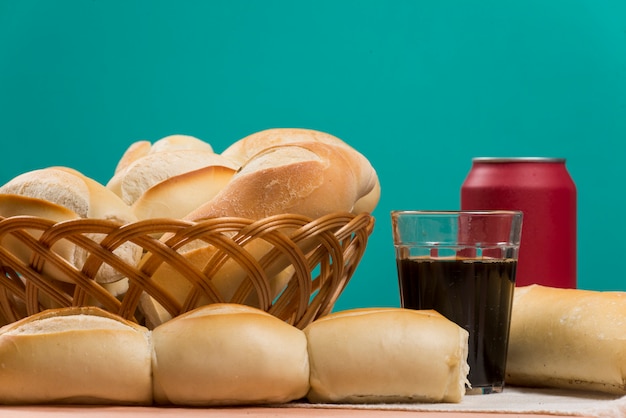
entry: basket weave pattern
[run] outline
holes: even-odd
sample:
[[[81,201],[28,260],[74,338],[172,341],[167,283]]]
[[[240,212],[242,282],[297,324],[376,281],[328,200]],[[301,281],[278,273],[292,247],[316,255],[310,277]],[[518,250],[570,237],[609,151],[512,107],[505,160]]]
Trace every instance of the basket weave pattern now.
[[[171,219],[153,219],[122,225],[113,221],[89,219],[79,219],[59,222],[31,216],[0,217],[0,313],[8,323],[51,307],[95,305],[125,318],[142,322],[140,299],[147,294],[174,317],[202,304],[224,302],[252,304],[300,328],[329,313],[354,272],[363,255],[374,224],[374,218],[368,214],[334,213],[314,220],[299,215],[285,214],[258,220],[226,217],[193,222]],[[164,263],[189,281],[189,292],[182,301],[154,280],[153,276]],[[116,297],[93,278],[104,265],[110,266],[128,279],[128,290]],[[232,294],[226,295],[212,280],[230,259],[236,262],[242,279]],[[193,265],[181,254],[181,249],[196,244],[215,246],[209,262],[202,268]],[[54,250],[63,242],[80,247],[89,254],[82,268],[77,268]],[[142,262],[136,265],[125,262],[112,251],[128,241],[142,248]],[[29,249],[29,256],[17,255],[6,245],[7,237]],[[57,280],[44,273],[44,267],[48,262],[64,275],[64,281]],[[261,241],[266,251],[260,256],[248,252],[248,244]],[[277,272],[282,272],[281,288],[276,289],[274,278]]]

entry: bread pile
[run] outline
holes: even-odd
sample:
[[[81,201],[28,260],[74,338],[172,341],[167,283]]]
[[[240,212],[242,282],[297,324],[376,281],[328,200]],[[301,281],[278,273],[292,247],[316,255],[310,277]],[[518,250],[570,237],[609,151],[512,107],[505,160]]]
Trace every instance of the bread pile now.
[[[372,213],[380,198],[380,186],[376,171],[362,154],[338,138],[316,130],[283,128],[260,131],[235,142],[218,154],[209,143],[188,135],[167,136],[155,142],[139,141],[132,143],[122,155],[107,183],[103,185],[73,169],[65,167],[49,167],[21,174],[0,187],[0,216],[33,215],[56,221],[76,219],[107,219],[126,224],[148,219],[164,218],[197,221],[217,217],[238,217],[257,219],[284,213],[303,215],[313,219],[335,212]],[[168,290],[182,307],[192,284],[166,262],[151,276],[156,285]],[[247,276],[232,259],[211,280],[227,301]],[[124,275],[104,262],[93,278],[115,296],[123,295],[128,289],[128,282]],[[217,249],[206,243],[181,248],[179,252],[197,271],[204,271]],[[146,296],[142,299],[140,308],[148,326],[152,328],[170,319],[172,315],[153,299]],[[81,247],[66,241],[54,245],[53,250],[78,270],[84,267],[88,254]],[[113,252],[127,264],[141,269],[149,261],[138,245],[126,243]],[[5,235],[0,244],[26,264],[32,259],[33,251],[10,235]],[[69,294],[71,284],[62,270],[51,263],[45,263],[42,272],[52,280],[67,282]],[[246,250],[260,260],[272,247],[267,243],[256,240],[246,245]],[[277,263],[274,281],[277,292],[288,266]],[[41,303],[44,308],[60,307],[54,301],[42,299]],[[99,242],[103,238],[94,232],[90,237]],[[194,306],[200,306],[206,302],[199,299]],[[307,251],[306,243],[302,243],[302,251]],[[172,236],[164,235],[163,242]],[[41,233],[33,232],[34,239]]]
[[[378,202],[380,190],[377,174],[367,159],[360,153],[340,139],[328,134],[313,130],[284,128],[261,131],[235,142],[220,154],[215,153],[210,145],[193,137],[178,135],[163,138],[151,145],[148,141],[140,141],[131,145],[124,154],[106,186],[133,208],[137,218],[171,217],[192,220],[222,216],[237,216],[258,219],[281,213],[296,213],[314,218],[336,211],[372,212]]]
[[[51,403],[207,406],[281,404],[293,401],[370,403],[375,402],[460,402],[464,394],[467,374],[467,332],[433,311],[414,311],[397,308],[352,310],[334,314],[314,322],[302,331],[263,311],[244,305],[214,303],[183,314],[151,331],[96,308],[65,308],[46,311],[0,328],[0,404],[32,404]]]
[[[144,297],[141,307],[145,322],[137,324],[95,307],[59,308],[54,301],[42,297],[40,303],[46,310],[0,328],[0,404],[64,403],[212,406],[217,405],[278,404],[301,399],[320,402],[459,402],[466,391],[468,333],[436,313],[389,308],[356,310],[331,315],[301,330],[254,306],[227,303],[205,304],[199,299],[196,308],[173,318],[151,297]],[[288,212],[315,219],[334,212],[371,213],[380,199],[380,185],[375,171],[365,156],[334,136],[318,131],[299,129],[270,129],[240,139],[218,155],[209,144],[194,137],[179,135],[169,136],[152,143],[143,140],[131,144],[120,159],[110,180],[103,185],[70,168],[51,167],[18,175],[0,188],[0,216],[33,215],[57,222],[78,219],[111,219],[121,225],[159,217],[195,221],[217,217],[238,217],[258,219]],[[190,283],[164,263],[149,277],[184,302]],[[227,297],[237,288],[245,273],[227,262],[210,281]],[[104,264],[92,278],[118,296],[129,286],[122,274]],[[199,271],[203,271],[216,248],[205,242],[177,250]],[[80,269],[86,262],[83,248],[71,242],[59,242],[54,249],[68,263]],[[139,268],[149,262],[138,245],[130,244],[118,247],[114,255]],[[33,257],[32,250],[9,234],[0,243],[25,262]],[[245,244],[248,251],[260,260],[270,249],[268,242],[257,240]],[[66,281],[60,264],[45,265],[42,272],[51,280]],[[278,263],[273,268],[277,283],[289,266]],[[306,252],[311,244],[303,240],[300,250]],[[167,233],[159,238],[164,242],[171,237]]]

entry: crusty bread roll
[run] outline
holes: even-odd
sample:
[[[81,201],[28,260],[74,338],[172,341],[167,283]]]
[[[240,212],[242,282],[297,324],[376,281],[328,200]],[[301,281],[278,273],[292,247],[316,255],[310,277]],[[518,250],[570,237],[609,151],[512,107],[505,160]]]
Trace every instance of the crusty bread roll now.
[[[0,216],[7,218],[15,216],[33,216],[47,219],[58,222],[74,219],[79,219],[80,217],[77,213],[63,206],[45,200],[18,195],[12,194],[6,194],[0,193]]]
[[[107,183],[106,187],[122,198],[125,203],[132,205],[149,189],[159,183],[172,177],[208,166],[221,166],[228,167],[234,170],[236,166],[226,158],[212,152],[189,149],[177,149],[173,151],[150,153],[130,163],[122,170],[117,172]]]
[[[153,330],[154,359],[153,366],[154,398],[157,403],[195,406],[285,403],[305,396],[309,387],[309,368],[306,339],[302,331],[265,312],[247,306],[230,304],[215,304],[199,308],[177,317]]]
[[[149,154],[178,150],[195,150],[205,152],[213,152],[213,148],[210,144],[192,136],[186,135],[170,135],[157,140],[153,145],[150,141],[142,140],[134,142],[126,149],[115,168],[114,174],[124,170],[135,161]]]
[[[20,174],[1,187],[0,216],[35,215],[58,221],[76,218],[74,217],[111,220],[124,224],[136,221],[137,219],[131,208],[112,192],[96,181],[71,168],[63,167],[50,167]],[[82,268],[88,255],[83,248],[67,243],[63,243],[64,248],[60,254],[77,268]],[[113,252],[129,264],[136,264],[141,257],[142,252],[140,247],[131,243],[124,243]],[[122,279],[123,275],[108,265],[103,265],[95,276],[96,281],[103,283],[111,283]],[[54,268],[50,267],[49,273],[58,280],[66,280],[62,274],[56,274]],[[90,237],[97,241],[102,238],[95,234]],[[17,253],[24,254],[24,248],[16,249]],[[26,199],[8,197],[11,195],[22,196]],[[62,206],[67,210],[63,211],[54,205]]]
[[[152,145],[149,141],[145,140],[141,140],[132,143],[123,153],[115,168],[114,173],[115,174],[125,169],[133,162],[149,153]]]
[[[148,329],[96,308],[66,308],[42,312],[0,328],[0,403],[9,404],[66,403],[83,404],[150,404],[152,400],[151,359],[152,348]]]
[[[356,168],[357,177],[363,184],[367,184],[368,192],[358,199],[353,208],[353,213],[372,212],[378,203],[380,196],[380,186],[378,177],[376,172],[363,155],[344,141],[337,137],[321,131],[297,128],[274,128],[257,132],[235,142],[222,152],[222,155],[243,166],[258,153],[273,147],[306,142],[317,142],[342,147],[352,154],[357,163]]]
[[[551,387],[597,391],[622,395],[626,394],[626,292],[605,292],[574,289],[561,289],[536,285],[515,288],[506,373],[506,384],[539,387]]]
[[[190,135],[178,134],[174,134],[163,137],[153,143],[149,152],[151,153],[164,152],[179,150],[192,150],[204,152],[214,152],[213,148],[209,143]]]
[[[128,148],[119,161],[113,176],[106,186],[131,206],[138,219],[161,218],[169,218],[180,219],[199,206],[213,198],[228,182],[235,173],[237,165],[229,159],[214,152],[210,144],[192,136],[184,135],[171,135],[160,139],[153,144],[148,141],[137,141]]]
[[[361,177],[362,166],[370,164],[362,155],[356,154],[345,148],[323,143],[303,142],[268,148],[256,154],[243,165],[223,190],[213,199],[189,214],[186,218],[192,220],[223,216],[238,216],[256,219],[282,213],[294,213],[316,218],[332,212],[351,212],[358,200],[372,191],[375,186],[374,178]]]
[[[225,187],[235,173],[235,169],[227,165],[212,165],[171,177],[156,184],[149,188],[133,203],[132,208],[135,214],[139,219],[166,218],[181,219],[200,206],[209,201]]]
[[[421,311],[398,308],[363,308],[334,313],[316,320],[303,330],[307,337],[310,363],[310,391],[307,397],[313,403],[460,402],[465,393],[469,368],[467,363],[468,347],[468,332],[434,311]]]
[[[324,132],[310,129],[296,128],[272,128],[253,133],[233,143],[222,152],[223,155],[242,166],[257,153],[268,148],[296,143],[309,142],[319,142],[334,145],[349,147],[349,145],[339,138]]]
[[[118,197],[103,185],[93,179],[74,169],[67,167],[57,166],[59,167],[52,167],[46,170],[47,172],[59,170],[67,173],[83,181],[87,188],[88,194],[87,207],[82,210],[77,210],[73,208],[82,218],[101,219],[114,220],[123,223],[128,223],[135,222],[137,219],[131,208]],[[41,181],[38,177],[35,181]]]

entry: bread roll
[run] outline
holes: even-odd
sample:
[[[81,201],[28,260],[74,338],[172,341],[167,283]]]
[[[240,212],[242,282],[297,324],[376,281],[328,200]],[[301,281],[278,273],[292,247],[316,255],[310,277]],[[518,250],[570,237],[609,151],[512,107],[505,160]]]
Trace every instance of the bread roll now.
[[[178,150],[194,150],[213,153],[213,149],[210,144],[192,136],[186,135],[170,135],[157,140],[154,144],[146,140],[142,140],[134,142],[125,150],[116,167],[114,173],[116,174],[124,170],[135,161],[149,154]]]
[[[151,143],[146,140],[141,140],[132,143],[125,151],[122,156],[118,162],[114,171],[114,175],[115,174],[124,170],[133,162],[149,153],[151,148]]]
[[[215,304],[199,308],[177,317],[153,330],[154,358],[153,368],[154,398],[157,403],[195,406],[285,403],[305,396],[309,387],[309,367],[305,337],[302,331],[265,312],[246,306],[230,304]]]
[[[421,311],[398,308],[365,308],[334,313],[313,322],[303,330],[307,337],[311,371],[309,401],[319,403],[443,402],[460,402],[465,393],[469,368],[467,363],[468,347],[468,332],[434,311]]]
[[[220,166],[229,167],[234,170],[236,166],[227,159],[210,151],[204,151],[189,149],[177,149],[173,151],[150,153],[132,162],[122,170],[117,172],[108,182],[106,187],[122,198],[125,203],[132,205],[149,189],[159,183],[172,177],[208,166]]]
[[[191,150],[203,152],[215,152],[209,143],[190,135],[174,134],[162,138],[153,143],[149,152],[150,153],[166,152],[180,150]]]
[[[58,166],[60,167],[51,167],[48,172],[57,170],[65,172],[83,181],[87,188],[88,196],[86,209],[75,211],[83,218],[100,219],[113,220],[123,224],[138,221],[131,208],[103,185],[91,178],[72,168]]]
[[[247,136],[233,143],[222,152],[222,155],[242,166],[251,158],[259,152],[269,148],[296,143],[309,142],[317,142],[347,147],[352,148],[342,140],[334,136],[324,132],[310,129],[294,128],[274,128],[260,131]]]
[[[149,331],[145,328],[96,308],[65,308],[45,311],[8,325],[0,329],[0,362],[2,369],[0,376],[0,403],[11,404],[66,403],[81,404],[150,404],[152,400],[151,367],[151,348]]]
[[[1,216],[13,216],[23,214],[38,215],[57,221],[72,219],[76,217],[111,220],[124,224],[138,220],[130,208],[117,196],[98,182],[73,169],[65,167],[51,167],[23,173],[0,187],[0,194],[4,202],[0,212]],[[61,244],[66,247],[59,253],[77,268],[81,269],[88,255],[83,248],[66,242]],[[128,263],[134,265],[140,260],[142,251],[140,247],[131,243],[124,243],[113,252]],[[122,279],[123,275],[108,265],[102,265],[95,277],[96,282],[111,283]],[[47,268],[52,277],[65,282],[66,278],[52,267]],[[24,253],[25,248],[8,248],[29,257],[30,252]],[[98,242],[102,237],[93,233],[90,237]],[[64,207],[66,211],[61,211],[48,203]],[[11,198],[7,195],[15,195],[25,197],[30,199]]]
[[[622,395],[626,394],[626,292],[604,292],[575,289],[562,289],[532,285],[516,288],[514,296],[506,374],[506,384],[525,386],[566,388],[597,391]]]
[[[17,216],[31,216],[43,218],[58,222],[74,219],[79,219],[80,217],[77,213],[67,208],[45,200],[10,194],[4,194],[0,193],[0,216],[6,218]],[[7,234],[5,237],[9,237]]]
[[[187,219],[194,220],[211,217],[228,216],[237,216],[258,219],[281,213],[294,213],[316,218],[332,212],[350,212],[358,200],[373,190],[375,184],[371,178],[365,179],[360,177],[363,164],[370,164],[362,156],[358,156],[344,148],[322,143],[303,142],[269,148],[257,153],[242,166],[229,183],[216,197],[188,215]]]
[[[309,129],[289,128],[276,128],[256,132],[234,143],[221,153],[222,155],[243,166],[258,153],[270,148],[297,143],[316,142],[341,147],[353,155],[354,159],[358,161],[357,166],[357,177],[369,191],[359,198],[353,208],[353,213],[372,212],[378,203],[380,196],[380,186],[377,174],[375,170],[362,154],[342,140],[334,136],[324,132]]]
[[[145,191],[133,204],[132,208],[136,216],[140,219],[161,218],[181,219],[203,204],[209,201],[226,186],[235,173],[235,169],[226,165],[212,165],[171,177],[154,185]]]

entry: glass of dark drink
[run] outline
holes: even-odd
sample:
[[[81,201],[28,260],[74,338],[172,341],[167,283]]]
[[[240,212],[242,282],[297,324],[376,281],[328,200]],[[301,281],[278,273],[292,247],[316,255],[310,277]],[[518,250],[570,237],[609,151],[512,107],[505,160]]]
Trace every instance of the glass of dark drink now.
[[[468,394],[480,394],[497,393],[503,391],[512,303],[522,224],[522,215],[521,211],[490,210],[486,211],[392,211],[391,217],[402,307],[414,309],[434,309],[469,332],[468,362],[470,367]]]

